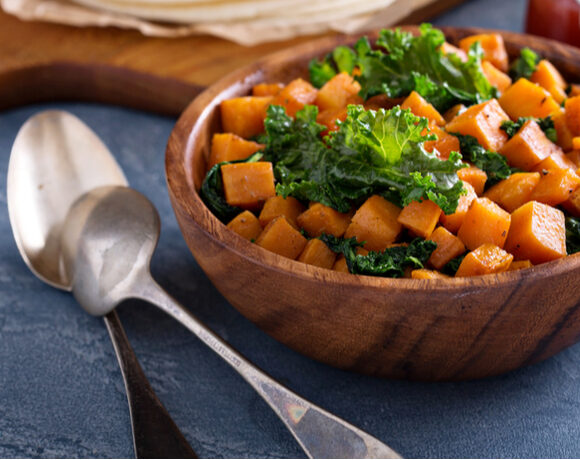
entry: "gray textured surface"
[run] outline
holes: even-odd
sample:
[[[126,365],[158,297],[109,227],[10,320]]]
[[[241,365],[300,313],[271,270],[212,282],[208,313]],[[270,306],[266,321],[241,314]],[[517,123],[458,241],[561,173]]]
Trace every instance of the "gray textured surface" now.
[[[312,361],[275,342],[238,314],[209,283],[185,247],[167,198],[162,155],[174,120],[118,108],[79,104],[57,104],[81,117],[101,136],[119,160],[133,186],[147,195],[159,209],[163,225],[160,246],[153,260],[153,272],[158,281],[242,353],[298,393],[382,439],[406,457],[580,457],[580,345],[574,346],[544,363],[495,378],[472,382],[433,384],[381,380],[340,371]],[[33,277],[18,254],[10,232],[6,207],[5,178],[10,147],[20,125],[43,105],[0,113],[0,457],[132,457],[128,411],[121,376],[102,320],[85,315],[69,295],[47,287]],[[196,451],[203,457],[302,457],[302,452],[268,408],[232,370],[183,328],[147,304],[135,301],[122,305],[119,313],[139,358],[156,391]],[[524,1],[476,0],[470,2],[438,19],[436,24],[489,26],[520,30]]]

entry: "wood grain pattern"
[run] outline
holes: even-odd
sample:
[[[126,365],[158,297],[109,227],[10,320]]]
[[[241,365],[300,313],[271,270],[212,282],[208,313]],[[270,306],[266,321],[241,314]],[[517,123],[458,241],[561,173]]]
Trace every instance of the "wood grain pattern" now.
[[[352,41],[352,37],[331,37],[276,54],[237,72],[209,88],[190,105],[180,118],[171,136],[166,153],[166,170],[171,200],[181,229],[192,253],[218,289],[239,311],[276,339],[305,355],[340,368],[386,377],[431,380],[450,380],[478,378],[498,374],[545,359],[580,339],[580,254],[526,270],[481,277],[444,280],[394,280],[344,274],[309,266],[278,256],[252,244],[230,231],[214,217],[196,194],[203,178],[211,134],[220,129],[217,111],[220,100],[246,94],[255,83],[263,81],[288,81],[306,73],[306,64],[312,57],[322,55],[337,45]],[[512,33],[502,33],[512,56],[523,46],[530,46],[555,63],[572,80],[580,80],[580,50],[546,40]],[[451,42],[481,29],[445,29]]]

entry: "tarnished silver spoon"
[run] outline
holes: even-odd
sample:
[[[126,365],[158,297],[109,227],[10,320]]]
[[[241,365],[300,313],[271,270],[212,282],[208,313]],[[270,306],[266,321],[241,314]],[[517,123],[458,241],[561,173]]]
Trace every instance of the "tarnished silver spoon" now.
[[[234,368],[264,399],[281,419],[307,454],[315,458],[400,458],[393,450],[375,438],[295,394],[258,369],[231,347],[162,289],[150,275],[150,261],[156,247],[160,230],[160,221],[156,209],[143,195],[127,187],[110,186],[92,190],[73,205],[64,225],[62,239],[66,278],[71,281],[73,294],[86,310],[96,315],[102,315],[112,310],[120,302],[129,298],[140,298],[152,303],[180,322]]]
[[[72,290],[72,281],[62,269],[62,251],[61,242],[66,217],[72,204],[83,194],[97,187],[108,185],[127,186],[127,181],[121,169],[107,148],[92,130],[76,117],[64,111],[46,111],[32,117],[23,126],[17,136],[11,152],[7,181],[7,197],[10,222],[19,251],[27,265],[37,277],[54,287],[68,291]],[[196,458],[195,454],[153,391],[132,349],[118,317],[113,308],[102,313],[120,365],[125,384],[129,404],[135,453],[137,458]]]

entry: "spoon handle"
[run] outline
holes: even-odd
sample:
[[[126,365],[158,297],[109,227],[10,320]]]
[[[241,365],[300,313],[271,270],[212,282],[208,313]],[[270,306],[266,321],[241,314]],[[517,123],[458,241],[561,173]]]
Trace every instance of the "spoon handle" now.
[[[133,287],[139,292],[133,292],[134,296],[153,303],[186,327],[234,368],[263,398],[284,423],[310,458],[401,458],[396,452],[375,438],[352,425],[306,400],[283,386],[257,368],[202,323],[198,319],[163,290],[147,272]]]
[[[136,458],[198,458],[156,395],[143,371],[126,335],[116,311],[114,310],[103,317],[108,330],[119,362],[125,385],[129,406],[133,435],[134,447]]]

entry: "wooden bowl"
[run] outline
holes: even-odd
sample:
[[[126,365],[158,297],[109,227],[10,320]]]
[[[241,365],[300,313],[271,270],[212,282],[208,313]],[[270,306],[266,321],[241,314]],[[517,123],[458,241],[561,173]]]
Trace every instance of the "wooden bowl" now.
[[[190,104],[179,119],[170,137],[166,154],[166,172],[170,197],[181,230],[192,253],[209,278],[230,303],[265,332],[298,352],[336,367],[383,377],[429,380],[450,380],[479,378],[501,373],[545,359],[576,342],[580,336],[580,254],[525,270],[485,276],[444,280],[390,279],[344,274],[303,264],[277,255],[252,244],[226,228],[206,207],[198,194],[205,172],[212,133],[220,131],[219,104],[222,100],[249,94],[252,85],[261,82],[287,82],[299,76],[306,77],[309,59],[323,55],[339,44],[353,43],[356,37],[332,37],[278,53],[230,75],[213,85]],[[531,47],[550,60],[572,81],[580,79],[580,50],[541,38],[501,32],[512,58],[523,45]],[[443,29],[451,43],[469,34],[485,32],[479,29]]]

